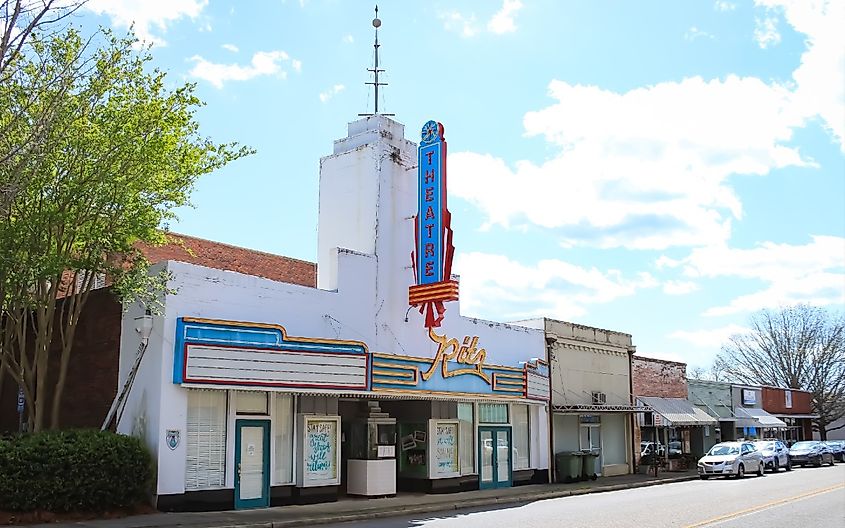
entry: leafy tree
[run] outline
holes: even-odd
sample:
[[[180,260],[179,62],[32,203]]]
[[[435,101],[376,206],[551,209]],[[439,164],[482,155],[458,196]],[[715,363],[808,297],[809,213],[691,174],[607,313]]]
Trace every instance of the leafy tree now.
[[[46,106],[51,106],[52,125],[40,135],[32,156],[16,154],[9,163],[0,164],[0,180],[16,171],[22,183],[6,214],[0,216],[0,306],[2,310],[0,349],[3,367],[25,392],[30,431],[60,426],[60,405],[77,322],[96,278],[106,276],[121,297],[147,289],[147,264],[136,244],[163,242],[162,226],[174,216],[173,209],[185,205],[198,177],[252,152],[235,144],[217,144],[200,136],[194,113],[202,104],[189,84],[170,89],[163,72],[147,68],[152,56],[145,50],[137,51],[135,38],[118,38],[105,31],[99,34],[103,45],[89,51],[88,42],[73,28],[59,34],[32,38],[32,53],[22,58],[14,81],[0,87],[0,94],[10,102],[11,109],[0,109],[0,127],[13,112],[35,127]],[[54,339],[60,343],[58,357],[49,357]],[[44,83],[44,79],[61,79],[60,83]]]
[[[27,46],[35,34],[58,30],[62,22],[84,4],[86,0],[0,0],[0,18],[2,22],[2,32],[0,36],[0,87],[14,82],[15,77],[21,75],[20,67],[28,50]],[[15,157],[36,155],[34,149],[53,124],[55,104],[45,104],[43,95],[39,98],[35,89],[30,96],[17,101],[18,105],[12,105],[7,92],[0,101],[6,108],[0,128],[0,163],[7,164]],[[21,185],[22,172],[6,168],[0,181],[0,214],[5,214]],[[42,76],[39,80],[42,85],[68,86],[66,80],[82,74],[88,65],[83,61],[68,64],[78,67],[78,71],[66,70],[55,76]],[[13,109],[35,104],[36,98],[40,99],[41,115],[35,115],[32,111],[18,112]],[[55,101],[64,96],[64,90],[53,90]]]
[[[723,348],[715,363],[733,380],[743,383],[777,386],[805,390],[812,393],[813,413],[820,416],[814,421],[823,440],[830,429],[829,425],[845,415],[845,318],[842,314],[836,315],[821,308],[804,305],[796,305],[775,311],[765,310],[751,317],[751,328],[749,332],[733,336]]]

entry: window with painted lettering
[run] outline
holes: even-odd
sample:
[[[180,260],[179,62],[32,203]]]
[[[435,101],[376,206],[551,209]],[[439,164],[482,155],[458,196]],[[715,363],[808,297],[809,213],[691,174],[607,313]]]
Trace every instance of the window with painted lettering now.
[[[513,470],[527,469],[530,467],[529,456],[530,435],[529,424],[529,410],[528,405],[518,404],[511,405],[512,419],[513,443]]]
[[[276,394],[272,422],[274,445],[274,457],[275,455],[273,478],[274,484],[287,484],[293,482],[293,476],[292,472],[293,462],[293,396],[286,394]]]
[[[474,426],[474,411],[472,403],[458,403],[457,411],[459,423],[460,463],[462,475],[473,474],[475,470],[474,465],[476,453],[474,447],[474,439],[475,435]]]
[[[224,487],[225,482],[227,393],[221,390],[189,390],[188,395],[186,442],[186,463],[185,486],[186,490],[195,490]]]

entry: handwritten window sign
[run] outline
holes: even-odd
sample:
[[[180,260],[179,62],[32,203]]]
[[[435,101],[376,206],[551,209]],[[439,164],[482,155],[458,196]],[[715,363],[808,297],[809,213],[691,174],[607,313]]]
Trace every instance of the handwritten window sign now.
[[[458,475],[460,470],[459,463],[459,422],[455,420],[431,420],[429,426],[431,446],[431,478],[449,477]]]
[[[304,475],[306,480],[332,480],[336,478],[337,472],[336,462],[337,454],[337,421],[331,420],[308,419],[305,423],[304,454]]]

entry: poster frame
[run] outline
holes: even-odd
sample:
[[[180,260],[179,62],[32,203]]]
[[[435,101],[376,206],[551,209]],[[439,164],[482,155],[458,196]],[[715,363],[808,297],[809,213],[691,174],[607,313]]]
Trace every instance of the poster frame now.
[[[452,478],[461,476],[460,467],[460,422],[456,419],[429,419],[428,426],[428,479],[435,479]],[[437,440],[437,426],[450,425],[454,427],[455,433],[455,471],[449,472],[441,472],[437,471],[438,465],[436,444]]]
[[[296,487],[313,487],[339,485],[341,477],[341,448],[340,444],[341,430],[340,425],[341,417],[337,415],[327,415],[297,414],[297,432],[296,451],[297,455],[296,472]],[[334,476],[330,478],[309,478],[306,469],[306,459],[309,453],[306,436],[310,423],[330,423],[334,430]]]

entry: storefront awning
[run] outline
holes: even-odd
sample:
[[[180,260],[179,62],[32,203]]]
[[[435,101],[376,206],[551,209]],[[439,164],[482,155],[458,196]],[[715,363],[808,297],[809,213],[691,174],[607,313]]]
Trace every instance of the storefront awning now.
[[[776,414],[772,415],[780,419],[788,418],[797,419],[815,419],[819,418],[819,415],[809,414]]]
[[[770,429],[780,429],[787,428],[786,423],[762,409],[756,408],[746,408],[740,407],[735,410],[737,418],[736,427],[756,427]]]
[[[639,397],[638,400],[652,409],[666,421],[666,426],[692,426],[717,425],[717,420],[693,404],[689,400],[680,398]]]
[[[612,404],[597,405],[583,404],[569,404],[567,405],[552,405],[552,412],[556,414],[596,414],[619,413],[631,413],[650,412],[651,408],[644,406],[625,404],[616,405]]]

